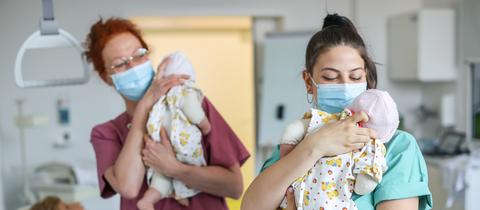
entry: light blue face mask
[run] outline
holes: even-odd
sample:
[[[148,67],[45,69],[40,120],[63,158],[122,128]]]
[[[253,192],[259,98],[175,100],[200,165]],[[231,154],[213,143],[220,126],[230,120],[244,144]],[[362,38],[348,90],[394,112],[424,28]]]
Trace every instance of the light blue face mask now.
[[[141,99],[150,85],[154,76],[154,72],[151,61],[149,60],[144,63],[133,67],[123,72],[111,75],[112,80],[116,90],[130,100],[137,101]]]
[[[317,99],[316,108],[329,113],[338,113],[342,111],[349,105],[353,102],[354,99],[367,89],[367,83],[355,83],[333,84],[316,84],[314,80],[310,77],[312,81],[317,87]]]

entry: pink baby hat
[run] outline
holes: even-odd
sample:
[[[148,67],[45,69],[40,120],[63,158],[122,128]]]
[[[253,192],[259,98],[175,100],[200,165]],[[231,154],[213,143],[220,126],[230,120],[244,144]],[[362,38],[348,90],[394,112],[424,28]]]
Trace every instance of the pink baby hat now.
[[[170,61],[166,68],[164,76],[167,76],[173,74],[185,74],[190,76],[190,80],[196,81],[196,75],[193,67],[191,63],[185,55],[181,52],[175,52],[169,55]]]
[[[388,92],[380,90],[374,89],[369,89],[364,92],[357,97],[348,108],[356,113],[362,111],[366,113],[369,117],[369,121],[363,124],[364,127],[370,128],[376,131],[378,136],[378,139],[384,143],[387,143],[392,137],[397,129],[399,122],[399,115],[396,104],[393,99]]]

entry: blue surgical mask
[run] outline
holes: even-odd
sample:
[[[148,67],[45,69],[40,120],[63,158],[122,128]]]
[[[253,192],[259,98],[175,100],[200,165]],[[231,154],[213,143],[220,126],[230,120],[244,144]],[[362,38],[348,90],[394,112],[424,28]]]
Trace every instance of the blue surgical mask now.
[[[112,80],[116,90],[130,100],[137,101],[141,99],[150,85],[154,76],[154,72],[151,61],[149,60],[142,64],[133,67],[123,72],[111,75]]]
[[[329,113],[338,113],[342,111],[349,105],[353,102],[354,99],[367,89],[367,83],[355,83],[333,84],[316,84],[314,80],[311,78],[312,82],[317,86],[317,97],[316,108]]]

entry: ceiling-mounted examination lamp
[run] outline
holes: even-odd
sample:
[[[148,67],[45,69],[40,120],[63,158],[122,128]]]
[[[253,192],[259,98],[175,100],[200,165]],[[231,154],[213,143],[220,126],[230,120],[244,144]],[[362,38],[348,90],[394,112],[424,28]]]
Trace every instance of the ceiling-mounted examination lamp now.
[[[81,55],[83,50],[79,42],[69,33],[59,28],[53,14],[53,0],[42,0],[43,16],[40,21],[40,30],[31,34],[23,44],[17,54],[15,62],[15,81],[18,86],[23,88],[44,87],[84,84],[89,81],[89,65],[85,58]],[[24,80],[22,72],[22,62],[25,51],[31,49],[61,48],[59,47],[74,47],[79,52],[83,67],[83,76],[80,78],[52,79],[48,80],[30,80],[28,81]]]

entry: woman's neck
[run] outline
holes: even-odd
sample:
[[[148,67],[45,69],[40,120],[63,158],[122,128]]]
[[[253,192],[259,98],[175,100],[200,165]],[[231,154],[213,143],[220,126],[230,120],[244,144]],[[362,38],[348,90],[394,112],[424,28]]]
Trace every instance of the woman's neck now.
[[[138,103],[137,101],[133,101],[126,99],[124,99],[125,103],[126,109],[127,114],[131,117],[133,117],[133,115],[135,111],[136,107]]]

